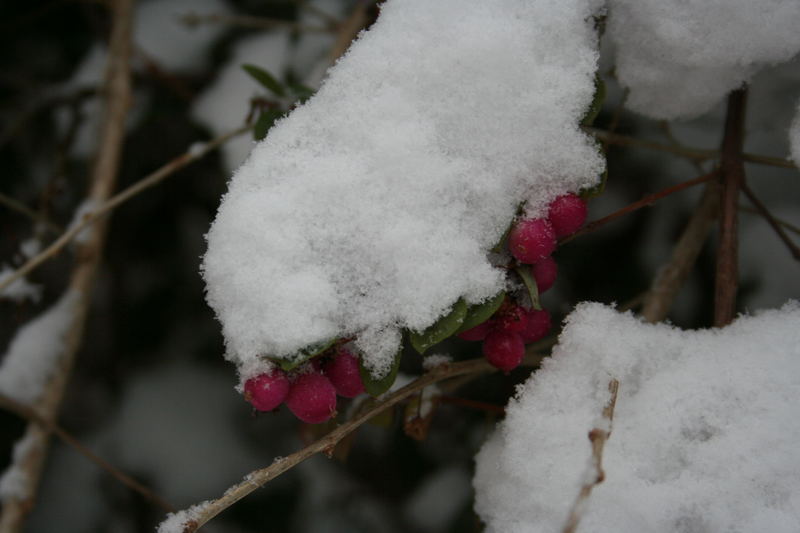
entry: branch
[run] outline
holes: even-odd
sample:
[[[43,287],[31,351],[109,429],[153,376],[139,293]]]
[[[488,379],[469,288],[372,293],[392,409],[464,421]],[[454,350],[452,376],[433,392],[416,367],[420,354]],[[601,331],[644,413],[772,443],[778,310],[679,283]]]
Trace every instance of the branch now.
[[[113,22],[105,81],[105,105],[103,121],[99,137],[101,141],[91,179],[91,186],[88,197],[91,202],[102,203],[110,196],[116,180],[125,132],[125,120],[131,97],[130,71],[132,0],[117,0],[111,4]],[[86,241],[79,245],[68,289],[78,295],[64,347],[53,369],[53,377],[33,407],[45,420],[55,421],[81,340],[91,298],[91,291],[105,240],[105,224],[100,223]],[[21,531],[25,517],[32,508],[47,452],[50,431],[38,424],[29,424],[25,434],[31,445],[14,466],[24,472],[28,482],[23,494],[5,499],[0,519],[0,531],[11,533]]]
[[[633,146],[671,153],[695,161],[705,161],[720,158],[721,154],[720,150],[710,150],[691,148],[679,145],[668,145],[624,135],[588,126],[582,126],[583,130],[593,135],[605,143],[613,145]],[[793,169],[799,168],[792,161],[785,159],[772,157],[756,154],[742,153],[742,159],[746,162],[770,166]]]
[[[265,484],[309,458],[319,453],[333,451],[339,442],[366,422],[428,386],[443,380],[459,376],[472,375],[496,371],[484,358],[477,358],[466,361],[441,365],[434,368],[407,385],[380,398],[372,408],[341,425],[323,437],[302,449],[286,457],[278,459],[268,467],[254,471],[247,475],[243,481],[231,487],[219,498],[191,508],[191,512],[187,514],[187,520],[184,524],[184,533],[193,533],[221,512]],[[543,355],[527,353],[526,359],[541,359]]]
[[[42,224],[50,231],[57,234],[62,232],[64,230],[51,221],[46,217],[13,198],[0,193],[0,204],[27,217],[33,221],[33,222]]]
[[[777,220],[767,208],[753,192],[749,187],[745,181],[741,185],[742,190],[757,210],[767,221],[787,247],[792,255],[796,260],[800,260],[800,249],[789,237],[784,230],[780,221]]]
[[[105,460],[98,456],[55,422],[43,417],[34,409],[20,403],[8,396],[0,393],[0,407],[42,427],[49,432],[54,434],[65,443],[107,472],[120,482],[132,490],[139,493],[145,498],[166,511],[175,511],[172,506],[149,489]]]
[[[719,203],[719,186],[714,182],[709,182],[698,205],[674,248],[669,262],[660,269],[645,299],[642,315],[647,322],[654,323],[665,319],[678,292],[685,282],[697,259],[717,214]]]
[[[589,497],[593,488],[603,482],[605,478],[605,473],[602,466],[602,459],[604,446],[611,433],[613,417],[619,385],[618,380],[612,379],[608,386],[611,398],[603,410],[603,427],[597,427],[591,430],[588,436],[592,446],[592,462],[590,466],[591,471],[585,477],[588,481],[584,483],[577,498],[574,503],[567,521],[561,533],[574,533],[585,509]]]
[[[646,196],[640,200],[632,203],[622,208],[607,216],[592,222],[588,224],[581,229],[569,236],[559,240],[558,244],[562,245],[580,236],[594,231],[608,223],[641,208],[651,205],[662,198],[690,187],[710,181],[718,176],[720,170],[713,170],[713,171],[695,178]]]
[[[737,205],[740,187],[744,182],[744,166],[742,157],[746,96],[746,89],[741,89],[730,93],[722,149],[722,157],[720,167],[720,175],[722,182],[720,205],[720,228],[716,267],[714,309],[714,326],[721,327],[731,322],[734,318],[736,305],[736,294],[738,286],[738,236]]]
[[[800,236],[800,228],[781,218],[772,215],[772,217],[781,227],[794,233]],[[739,206],[739,210],[748,213],[752,214],[761,215],[761,212],[759,210],[740,204]]]
[[[189,164],[201,158],[230,139],[247,131],[251,126],[247,124],[228,132],[202,145],[201,149],[191,149],[164,165],[160,168],[102,203],[95,209],[85,215],[80,222],[73,225],[56,240],[40,253],[28,261],[2,282],[0,282],[0,290],[29,273],[46,261],[54,256],[73,240],[80,232],[100,219],[117,207],[147,189],[159,183],[163,180]]]

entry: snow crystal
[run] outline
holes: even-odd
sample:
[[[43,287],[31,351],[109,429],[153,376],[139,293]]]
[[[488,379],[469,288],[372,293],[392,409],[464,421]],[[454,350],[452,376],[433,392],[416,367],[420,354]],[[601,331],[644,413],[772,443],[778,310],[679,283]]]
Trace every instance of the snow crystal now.
[[[12,454],[12,460],[10,465],[0,478],[0,501],[6,502],[12,499],[26,497],[29,493],[30,478],[27,471],[21,467],[26,456],[36,450],[36,445],[39,441],[32,432],[28,431],[14,446]]]
[[[95,200],[89,199],[85,199],[78,207],[73,215],[73,218],[66,231],[71,231],[74,227],[81,225],[84,221],[84,217],[91,214],[100,205]],[[86,244],[91,238],[94,226],[90,224],[75,235],[73,242],[80,244]]]
[[[28,299],[34,302],[38,302],[41,296],[42,287],[28,282],[24,277],[15,281],[8,286],[0,290],[0,298],[13,300],[17,302],[21,302]],[[9,277],[14,274],[15,270],[4,263],[0,268],[0,285]]]
[[[168,514],[166,519],[160,523],[157,529],[157,533],[183,533],[188,522],[195,521],[199,517],[203,510],[210,502],[204,501],[187,509]]]
[[[30,259],[39,254],[42,248],[42,241],[35,237],[32,237],[20,243],[20,252],[23,258]]]
[[[704,113],[724,98],[728,92],[746,82],[764,66],[787,61],[800,51],[800,3],[795,0],[712,0],[688,3],[684,0],[609,0],[608,34],[617,47],[616,70],[619,81],[631,90],[626,105],[635,111],[657,119],[687,118]]]
[[[528,2],[523,0],[409,0],[385,2],[379,19],[334,67],[317,95],[275,126],[236,173],[208,235],[208,250],[203,263],[208,299],[222,323],[229,359],[241,365],[266,354],[288,358],[307,345],[334,337],[355,336],[367,366],[377,375],[386,371],[399,346],[402,327],[420,331],[448,310],[459,297],[477,303],[503,288],[504,273],[490,264],[485,254],[501,236],[522,200],[527,198],[529,214],[537,215],[554,196],[595,184],[603,163],[593,143],[577,126],[592,98],[598,49],[591,16],[600,3],[590,0]]]
[[[53,367],[62,351],[78,299],[78,292],[68,291],[49,309],[17,330],[0,365],[0,392],[13,398],[21,403],[30,404],[37,400],[52,375]]]
[[[591,448],[587,435],[609,398],[608,383],[614,377],[620,382],[611,436],[605,447],[603,461],[607,479],[592,491],[580,530],[597,532],[750,531],[800,531],[800,421],[796,413],[800,390],[800,305],[793,301],[782,308],[739,319],[724,329],[682,331],[667,325],[645,325],[629,314],[620,314],[600,304],[580,304],[570,316],[552,358],[519,389],[517,398],[509,404],[506,418],[478,455],[475,480],[477,510],[488,525],[487,532],[560,532],[578,493]]]
[[[800,103],[798,103],[797,110],[793,120],[789,132],[790,152],[790,156],[795,165],[800,166]]]
[[[453,360],[451,356],[447,354],[432,354],[426,356],[423,361],[423,368],[427,371],[432,370],[439,366],[448,364],[452,362]]]

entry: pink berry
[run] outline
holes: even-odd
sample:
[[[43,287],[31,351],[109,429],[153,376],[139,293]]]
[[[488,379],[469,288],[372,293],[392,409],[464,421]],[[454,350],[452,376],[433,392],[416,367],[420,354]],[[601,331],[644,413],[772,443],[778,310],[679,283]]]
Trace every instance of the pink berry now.
[[[490,364],[506,372],[516,368],[522,361],[525,352],[525,348],[520,334],[499,329],[490,332],[484,340],[482,352],[484,356]]]
[[[587,217],[587,205],[585,201],[573,193],[570,193],[565,195],[558,197],[550,203],[548,211],[548,218],[555,232],[556,237],[561,237],[572,234],[580,228],[584,223]]]
[[[359,370],[359,365],[357,357],[346,349],[340,349],[338,353],[335,357],[325,368],[325,374],[333,385],[338,395],[347,398],[353,398],[364,392],[364,385]]]
[[[513,256],[522,263],[532,264],[551,254],[556,246],[556,235],[549,221],[545,219],[523,219],[514,226],[509,235],[509,248]]]
[[[548,256],[533,264],[532,269],[532,274],[536,281],[539,293],[542,293],[551,288],[557,278],[558,268],[557,264],[553,258]]]
[[[544,310],[530,310],[526,312],[527,318],[527,326],[521,334],[522,339],[524,343],[532,343],[544,337],[551,328],[551,320],[548,311]]]
[[[486,336],[495,326],[495,322],[492,320],[488,320],[474,327],[457,334],[457,337],[469,341],[478,341],[483,340]]]
[[[498,328],[506,332],[521,333],[525,328],[527,324],[527,319],[524,308],[515,304],[511,304],[502,306],[497,316],[497,324]]]
[[[331,418],[335,412],[336,406],[336,391],[330,380],[325,376],[316,372],[310,372],[298,376],[292,383],[285,402],[290,411],[301,421],[312,424],[321,423]]]
[[[244,389],[244,396],[246,400],[252,404],[254,408],[260,411],[271,411],[275,409],[283,403],[289,393],[290,385],[289,381],[285,373],[281,370],[277,368],[267,373],[264,373],[249,379],[245,382]]]

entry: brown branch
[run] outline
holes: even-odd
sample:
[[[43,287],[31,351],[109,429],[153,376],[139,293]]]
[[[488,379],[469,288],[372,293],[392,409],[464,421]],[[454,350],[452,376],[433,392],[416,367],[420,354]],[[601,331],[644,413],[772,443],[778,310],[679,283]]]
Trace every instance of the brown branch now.
[[[48,230],[56,234],[60,233],[64,230],[51,221],[46,217],[13,198],[0,193],[0,204],[27,217],[36,223],[44,225]]]
[[[669,262],[660,269],[645,299],[642,316],[647,322],[656,323],[666,318],[678,292],[685,282],[698,257],[703,245],[716,218],[719,204],[719,185],[715,182],[709,182],[698,205],[674,248]]]
[[[184,533],[193,533],[221,512],[257,489],[314,455],[334,449],[339,442],[366,422],[434,383],[454,377],[492,372],[497,370],[482,358],[477,358],[466,361],[437,366],[407,385],[382,397],[372,408],[343,424],[316,441],[291,455],[278,459],[268,467],[254,471],[247,475],[243,481],[231,487],[219,498],[192,508],[191,519],[184,524]],[[529,354],[525,357],[542,359],[542,354]]]
[[[95,209],[85,215],[80,222],[72,226],[44,250],[24,264],[5,280],[0,283],[0,290],[29,273],[54,256],[73,240],[81,231],[93,224],[117,207],[147,189],[154,186],[177,171],[207,154],[230,139],[247,131],[251,126],[247,124],[228,132],[202,145],[200,149],[188,151],[169,162],[154,172],[103,202]]]
[[[582,126],[583,130],[593,135],[603,142],[613,145],[631,146],[666,152],[683,157],[687,159],[701,162],[720,158],[722,153],[718,150],[710,150],[691,148],[680,145],[664,144],[615,133],[588,126]],[[793,162],[787,159],[771,157],[757,154],[742,153],[742,159],[746,162],[770,166],[793,169],[799,168]]]
[[[695,178],[646,196],[640,200],[632,203],[598,220],[591,222],[576,232],[558,241],[560,246],[580,236],[594,231],[608,223],[641,208],[651,205],[657,201],[667,196],[685,189],[710,181],[718,176],[719,170],[715,170]]]
[[[339,25],[335,41],[329,53],[329,61],[332,65],[346,52],[352,42],[358,35],[361,30],[368,24],[369,20],[367,15],[368,9],[368,2],[359,1],[348,18]]]
[[[734,319],[736,306],[736,294],[738,287],[738,234],[737,208],[740,187],[744,182],[744,166],[742,157],[746,96],[746,89],[741,89],[731,93],[729,97],[722,148],[722,155],[720,167],[720,177],[722,185],[720,193],[720,227],[716,266],[714,309],[714,325],[718,327],[725,326]]]
[[[774,220],[783,228],[792,232],[800,236],[800,227],[794,225],[787,221],[776,216],[772,215]],[[759,210],[740,204],[738,210],[751,214],[761,215],[761,212]]]
[[[49,432],[55,435],[66,444],[107,472],[121,483],[161,508],[166,511],[174,511],[174,507],[146,487],[105,460],[98,456],[55,422],[42,416],[34,409],[18,402],[12,398],[0,393],[0,408],[13,413],[26,420],[41,426]]]
[[[749,187],[745,181],[741,185],[742,190],[757,210],[767,221],[779,237],[787,247],[792,255],[796,260],[800,260],[800,249],[791,239],[784,230],[781,223],[776,219],[768,209],[753,192]]]
[[[612,423],[619,385],[618,380],[612,379],[608,386],[610,395],[609,401],[604,408],[602,415],[605,427],[597,427],[591,430],[588,435],[592,448],[592,455],[591,474],[584,477],[590,480],[584,483],[576,500],[573,505],[562,533],[574,533],[582,516],[587,502],[593,488],[604,481],[605,475],[602,465],[602,461],[604,446],[611,434]]]
[[[88,200],[101,204],[110,196],[116,180],[125,132],[125,120],[131,97],[130,71],[132,0],[118,0],[111,5],[113,21],[105,81],[105,110],[99,138],[101,142],[92,174]],[[79,244],[68,290],[77,293],[76,302],[64,348],[55,365],[52,378],[33,407],[45,420],[55,421],[81,340],[91,298],[91,293],[105,240],[105,224],[99,223],[86,241]],[[29,424],[25,434],[31,445],[28,452],[18,459],[15,467],[23,471],[29,481],[23,494],[5,499],[0,519],[0,531],[11,533],[21,531],[25,518],[33,506],[47,451],[50,433],[43,425]]]

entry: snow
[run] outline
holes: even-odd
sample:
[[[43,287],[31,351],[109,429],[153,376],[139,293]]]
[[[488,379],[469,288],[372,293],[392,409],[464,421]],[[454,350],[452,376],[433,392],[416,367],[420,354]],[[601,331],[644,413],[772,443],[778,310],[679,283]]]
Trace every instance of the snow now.
[[[185,530],[185,525],[189,522],[195,520],[199,517],[203,510],[210,502],[204,501],[187,509],[168,514],[167,518],[158,526],[157,533],[183,533]]]
[[[656,119],[688,118],[702,114],[724,99],[728,92],[741,86],[763,67],[787,61],[800,51],[800,2],[792,0],[709,0],[701,2],[687,2],[683,0],[610,0],[607,33],[617,47],[616,72],[621,84],[631,90],[626,104],[628,108]]]
[[[29,493],[29,487],[30,479],[26,470],[20,466],[25,463],[24,458],[34,451],[38,440],[33,433],[29,431],[14,445],[10,466],[5,471],[0,478],[0,501],[5,502],[14,499],[26,497]]]
[[[798,102],[797,109],[789,131],[790,155],[791,160],[797,165],[800,166],[800,102]]]
[[[67,291],[51,308],[18,329],[0,363],[0,392],[24,404],[31,404],[38,399],[52,375],[56,363],[64,347],[64,343],[70,327],[79,295],[73,291]]]
[[[86,199],[78,206],[66,231],[71,231],[74,227],[81,225],[86,217],[92,214],[99,206],[97,201],[90,199]],[[92,237],[94,225],[90,224],[75,235],[73,242],[77,244],[86,244]]]
[[[30,300],[35,303],[38,302],[41,296],[42,288],[40,285],[36,285],[29,282],[24,277],[15,281],[8,286],[0,290],[0,299],[10,299],[18,302],[22,302],[26,300]],[[14,274],[15,270],[6,264],[0,265],[0,285],[9,277]]]
[[[402,329],[422,330],[447,311],[459,297],[476,303],[497,293],[504,285],[504,273],[491,265],[486,256],[510,222],[521,200],[527,200],[528,214],[537,216],[554,196],[593,185],[604,165],[592,141],[577,126],[591,100],[598,54],[591,16],[600,5],[597,1],[445,0],[436,3],[411,0],[385,2],[379,19],[332,69],[318,94],[275,126],[237,171],[207,237],[208,249],[202,266],[207,286],[207,299],[223,325],[228,359],[255,372],[263,354],[289,358],[306,345],[335,337],[354,336],[367,366],[377,376],[387,371],[400,343]]]
[[[593,428],[608,399],[608,382],[615,377],[620,383],[610,440],[606,443],[603,460],[607,479],[593,490],[579,530],[600,532],[747,531],[800,531],[800,420],[796,415],[800,391],[800,304],[791,301],[782,308],[742,317],[724,329],[683,331],[667,325],[649,325],[597,303],[581,303],[569,317],[552,358],[518,390],[517,397],[508,405],[506,417],[476,458],[476,509],[487,524],[487,532],[559,532],[578,493],[591,448],[586,434]]]

